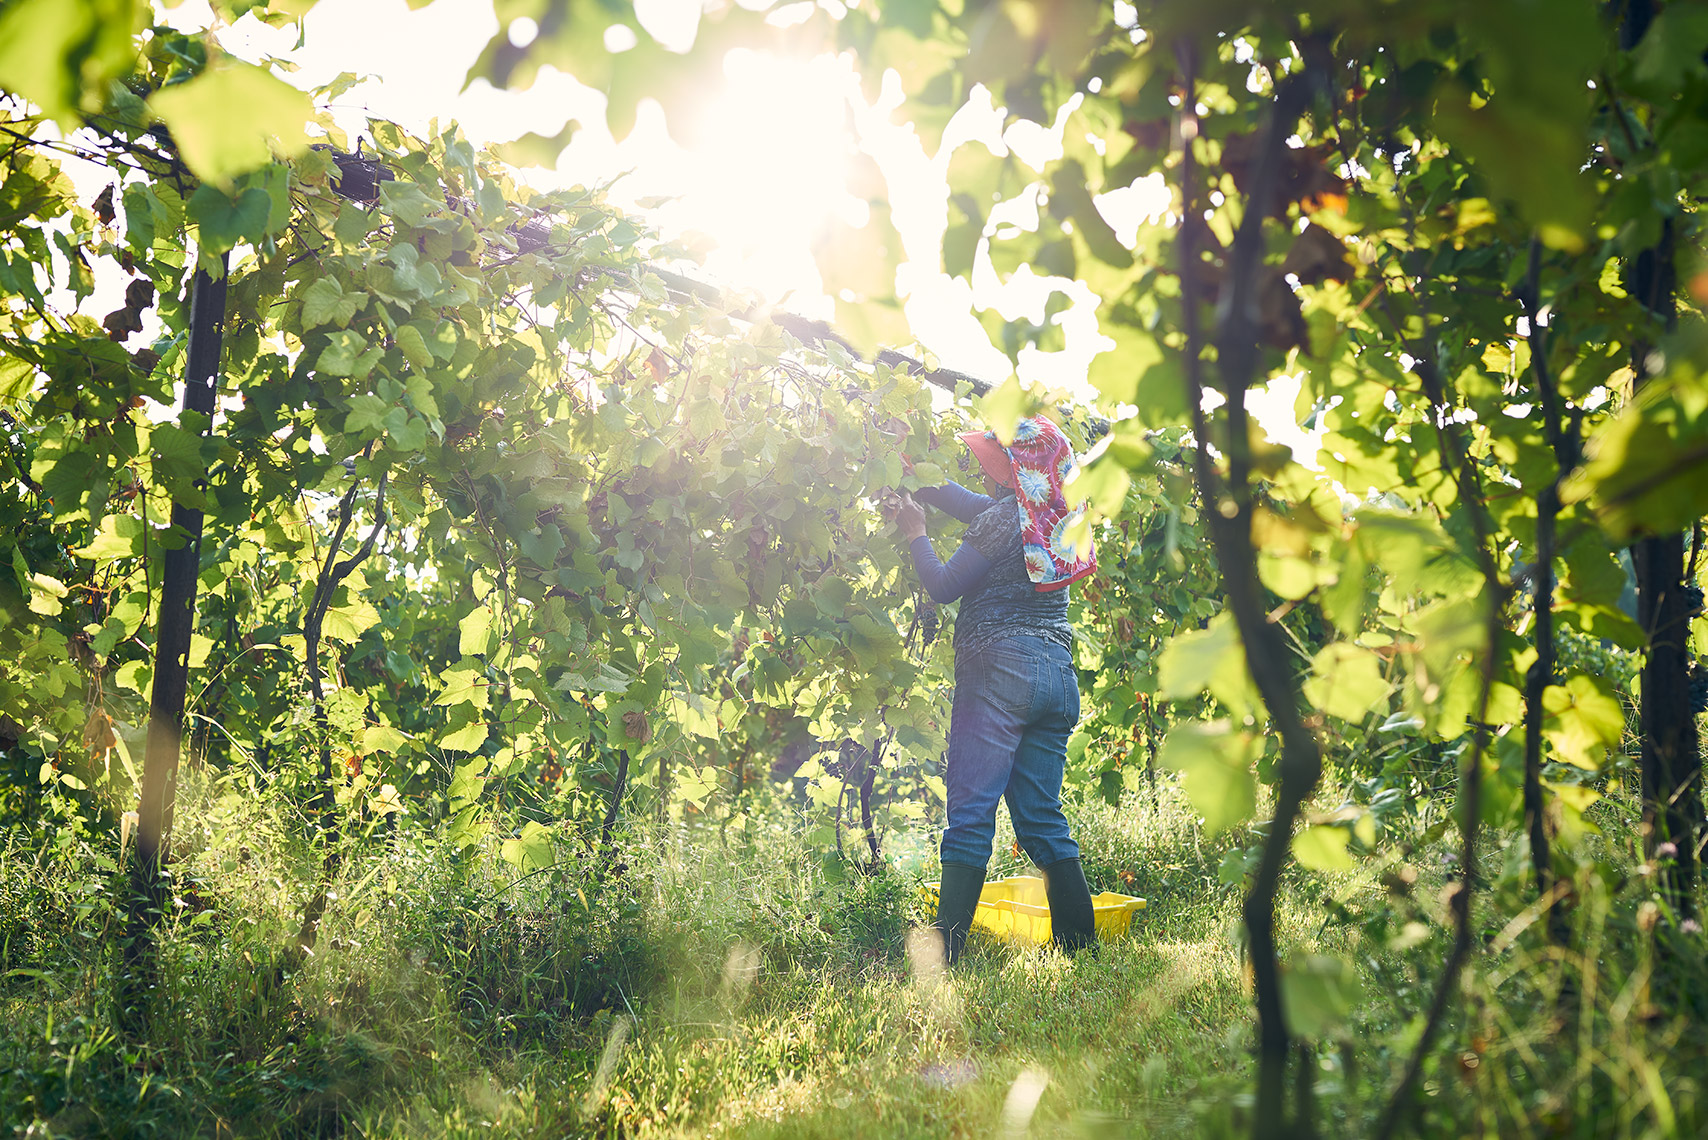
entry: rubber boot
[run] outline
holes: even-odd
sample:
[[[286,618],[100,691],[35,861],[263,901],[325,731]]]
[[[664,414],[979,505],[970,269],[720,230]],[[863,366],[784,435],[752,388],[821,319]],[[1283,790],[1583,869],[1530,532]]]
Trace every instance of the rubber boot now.
[[[945,959],[947,964],[952,965],[958,961],[979,902],[986,875],[985,868],[953,863],[943,863],[937,914],[933,925],[943,932]]]
[[[1055,863],[1043,869],[1046,881],[1046,890],[1054,942],[1060,950],[1070,955],[1089,949],[1094,956],[1098,945],[1093,904],[1080,860],[1075,858]]]

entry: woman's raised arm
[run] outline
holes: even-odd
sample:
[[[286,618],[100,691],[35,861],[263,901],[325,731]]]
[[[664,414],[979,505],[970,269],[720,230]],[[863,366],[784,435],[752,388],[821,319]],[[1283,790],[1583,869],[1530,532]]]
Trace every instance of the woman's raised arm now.
[[[970,523],[982,512],[995,504],[996,500],[986,495],[974,492],[952,481],[941,486],[921,488],[913,493],[917,500],[941,510],[963,523]]]

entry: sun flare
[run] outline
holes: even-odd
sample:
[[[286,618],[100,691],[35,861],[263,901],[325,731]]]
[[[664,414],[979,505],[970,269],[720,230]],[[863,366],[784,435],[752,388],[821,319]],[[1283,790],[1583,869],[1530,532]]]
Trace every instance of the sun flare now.
[[[859,225],[866,208],[846,187],[857,145],[849,125],[851,73],[845,62],[826,56],[803,61],[739,49],[725,59],[725,88],[710,97],[702,112],[685,127],[672,173],[680,197],[661,212],[669,227],[703,233],[713,244],[706,267],[714,277],[756,291],[772,303],[818,278],[811,249],[822,230],[837,218]]]

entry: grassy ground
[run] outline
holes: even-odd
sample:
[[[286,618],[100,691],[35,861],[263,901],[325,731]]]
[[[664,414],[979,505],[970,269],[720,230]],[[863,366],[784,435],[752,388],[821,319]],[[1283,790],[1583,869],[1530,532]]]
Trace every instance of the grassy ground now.
[[[1237,887],[1220,881],[1224,854],[1250,837],[1206,843],[1179,801],[1080,806],[1074,814],[1094,886],[1150,897],[1129,938],[1078,960],[976,940],[968,961],[947,980],[909,963],[908,930],[927,919],[917,886],[933,869],[922,837],[895,837],[900,868],[875,878],[846,873],[804,844],[783,806],[755,813],[745,825],[630,836],[613,867],[566,843],[560,870],[518,882],[497,859],[463,860],[404,838],[348,866],[315,957],[283,977],[276,966],[315,865],[267,811],[208,792],[186,796],[183,906],[168,948],[152,1044],[124,1045],[108,1026],[110,911],[96,840],[28,846],[15,836],[0,877],[0,1124],[29,1136],[245,1135],[726,1137],[1219,1136],[1248,1129],[1252,1028],[1239,936]],[[1578,908],[1578,951],[1550,951],[1525,917],[1521,891],[1494,878],[1509,852],[1491,852],[1482,952],[1424,1080],[1414,1121],[1423,1135],[1697,1135],[1702,1011],[1658,1004],[1641,926],[1642,868],[1623,871],[1617,843],[1594,839],[1617,891],[1587,889]],[[1393,854],[1346,875],[1291,880],[1280,921],[1290,958],[1318,952],[1353,963],[1345,1018],[1326,1024],[1306,1062],[1323,1135],[1365,1136],[1402,1059],[1446,948],[1436,851],[1395,837]],[[1694,974],[1672,992],[1701,992]]]

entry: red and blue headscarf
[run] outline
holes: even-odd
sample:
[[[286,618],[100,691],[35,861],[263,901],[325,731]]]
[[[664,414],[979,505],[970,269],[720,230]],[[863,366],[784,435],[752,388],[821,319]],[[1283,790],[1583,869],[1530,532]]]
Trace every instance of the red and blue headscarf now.
[[[1076,548],[1067,537],[1082,521],[1085,507],[1068,508],[1062,484],[1078,468],[1072,446],[1060,428],[1046,417],[1025,417],[1017,423],[1012,444],[1004,448],[993,431],[962,433],[961,437],[989,477],[1015,492],[1020,511],[1021,538],[1028,574],[1037,591],[1053,591],[1094,573],[1096,566],[1095,548],[1087,532],[1084,548]]]

